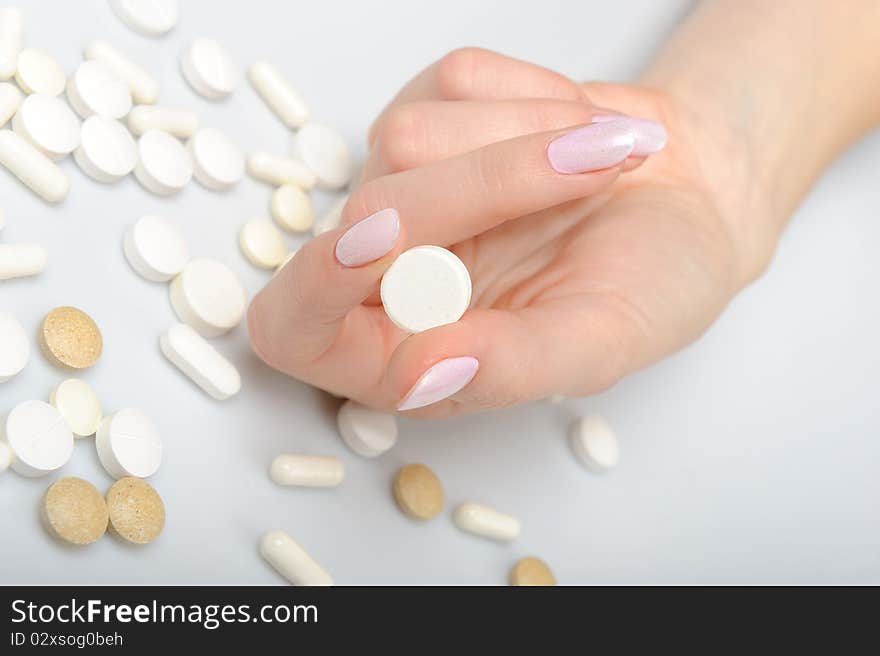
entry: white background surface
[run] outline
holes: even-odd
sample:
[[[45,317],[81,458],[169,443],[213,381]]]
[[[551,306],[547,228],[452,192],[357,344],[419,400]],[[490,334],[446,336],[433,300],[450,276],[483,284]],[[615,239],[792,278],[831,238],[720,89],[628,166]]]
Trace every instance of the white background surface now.
[[[89,311],[104,331],[105,356],[83,376],[98,390],[107,412],[138,405],[154,418],[165,439],[165,463],[151,482],[166,500],[168,527],[157,543],[136,550],[108,536],[87,549],[71,550],[51,542],[38,523],[37,508],[42,491],[58,476],[80,475],[104,490],[111,482],[97,461],[91,438],[78,442],[71,463],[56,476],[28,481],[10,472],[0,476],[0,583],[277,583],[281,580],[256,554],[262,531],[281,527],[304,545],[342,583],[503,583],[514,560],[533,553],[547,560],[563,583],[654,582],[880,582],[880,369],[878,281],[880,134],[874,134],[832,166],[797,214],[767,275],[738,298],[710,332],[694,346],[601,396],[560,406],[537,404],[491,415],[434,423],[402,422],[399,447],[377,461],[362,460],[347,451],[334,431],[334,403],[317,392],[267,369],[249,352],[244,325],[215,344],[243,371],[244,391],[231,402],[215,403],[179,374],[158,352],[157,338],[173,319],[165,285],[146,283],[130,270],[121,253],[124,228],[146,212],[163,215],[181,224],[194,254],[220,258],[238,273],[252,294],[269,276],[251,267],[237,251],[237,229],[251,217],[267,217],[270,189],[247,178],[233,193],[211,193],[195,183],[174,199],[157,199],[131,178],[111,187],[87,180],[70,158],[63,163],[73,189],[61,207],[49,207],[0,171],[0,203],[7,214],[4,242],[38,241],[50,251],[50,268],[38,278],[0,283],[0,311],[11,311],[34,335],[43,314],[57,305],[74,305]],[[88,39],[105,38],[150,68],[162,82],[161,104],[195,108],[205,125],[225,129],[246,150],[287,151],[288,133],[244,81],[229,100],[212,104],[191,91],[178,71],[179,52],[197,36],[221,40],[242,68],[258,58],[269,58],[291,78],[310,102],[314,118],[338,127],[361,154],[368,123],[398,87],[425,64],[458,45],[482,45],[549,66],[578,79],[633,77],[687,8],[685,2],[433,1],[280,3],[184,1],[178,28],[162,39],[143,38],[124,27],[103,0],[69,2],[25,0],[26,45],[44,47],[72,73]],[[425,525],[400,515],[389,492],[396,468],[414,460],[430,464],[445,484],[449,509],[466,498],[483,501],[522,518],[522,538],[504,547],[460,533],[446,514]],[[572,458],[564,436],[569,412],[600,411],[615,425],[622,443],[622,465],[607,477],[592,476]],[[271,458],[285,450],[338,455],[346,461],[348,478],[338,489],[314,491],[278,488],[266,476]],[[35,342],[31,363],[20,376],[0,386],[0,413],[27,398],[43,398],[65,375],[42,359]],[[315,196],[318,211],[331,199]]]

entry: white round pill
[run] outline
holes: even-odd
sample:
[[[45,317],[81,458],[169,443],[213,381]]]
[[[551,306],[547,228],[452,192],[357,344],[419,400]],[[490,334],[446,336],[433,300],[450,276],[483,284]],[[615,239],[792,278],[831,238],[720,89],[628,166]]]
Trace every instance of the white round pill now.
[[[158,195],[171,195],[180,191],[189,183],[193,175],[193,168],[190,156],[183,144],[167,133],[156,130],[148,130],[138,140],[139,158],[134,170],[135,176],[146,189]]]
[[[12,125],[15,132],[35,146],[51,159],[58,160],[73,152],[80,143],[80,122],[74,113],[64,101],[56,97],[42,94],[30,95],[22,101],[21,105],[13,118]]]
[[[82,171],[95,180],[104,183],[114,183],[132,172],[138,160],[138,147],[128,130],[119,122],[110,118],[94,115],[84,121],[81,130],[79,147],[74,151],[74,158]]]
[[[91,386],[83,380],[75,379],[69,379],[62,382],[53,389],[50,394],[50,402],[61,414],[75,437],[84,437],[94,435],[97,430],[102,419],[102,406],[97,396]]]
[[[240,248],[247,259],[255,266],[266,269],[273,269],[279,266],[289,254],[281,233],[271,221],[255,219],[248,222],[242,227],[239,237]]]
[[[53,57],[43,50],[34,48],[28,48],[20,51],[18,57],[15,78],[20,88],[27,94],[43,94],[53,96],[59,95],[65,90],[66,76],[63,69]]]
[[[161,464],[163,447],[159,433],[152,421],[140,409],[128,408],[102,420],[96,434],[96,448],[101,463],[110,476],[119,479],[128,476],[139,478],[146,478],[154,474]]]
[[[97,115],[115,119],[119,119],[127,115],[132,107],[132,97],[129,85],[105,64],[99,61],[84,61],[77,69],[67,82],[67,95],[69,103],[81,118]]]
[[[326,189],[337,189],[346,186],[351,178],[353,166],[351,155],[348,146],[342,136],[330,127],[315,123],[306,123],[292,138],[292,153],[314,172],[319,186]]]
[[[6,471],[12,463],[14,457],[11,448],[4,441],[0,441],[0,473]]]
[[[241,323],[246,307],[246,296],[243,286],[233,272],[221,262],[206,258],[198,258],[189,261],[181,273],[175,278],[170,287],[170,297],[173,308],[180,319],[192,327],[205,338],[218,337]]]
[[[418,246],[402,253],[385,273],[380,286],[380,293],[386,314],[400,328],[412,334],[458,321],[470,305],[472,287],[468,270],[460,259],[450,251],[437,246]]]
[[[615,433],[607,421],[596,415],[576,419],[571,425],[569,431],[570,444],[573,451],[582,464],[589,469],[596,472],[603,472],[611,469],[617,465],[619,460],[619,448]]]
[[[340,434],[348,447],[357,454],[369,458],[376,457],[391,449],[397,441],[398,431],[395,415],[372,409],[349,399],[341,407],[337,416],[337,423]]]
[[[189,259],[189,249],[183,233],[176,224],[157,216],[143,216],[126,231],[123,241],[123,248],[126,258],[133,269],[145,279],[155,282],[167,282],[179,274],[184,268]]]
[[[67,463],[72,455],[74,438],[63,417],[57,409],[47,403],[35,399],[18,404],[7,416],[5,426],[5,438],[14,455],[12,469],[23,476],[32,477],[42,476],[57,470]]]
[[[274,191],[271,200],[271,211],[274,218],[279,225],[287,231],[298,232],[308,231],[312,227],[314,219],[312,206],[308,194],[296,185],[285,184]]]
[[[219,100],[229,95],[237,85],[240,73],[226,51],[216,40],[201,38],[193,42],[189,49],[182,55],[181,66],[184,77],[196,92],[208,99]]]
[[[231,188],[241,180],[244,174],[245,163],[243,154],[237,145],[221,131],[213,128],[204,128],[197,131],[187,143],[187,147],[192,157],[196,179],[207,188],[219,191]]]
[[[178,22],[179,10],[178,0],[110,0],[111,7],[114,12],[129,28],[138,33],[147,36],[158,37],[170,31]]]
[[[30,353],[30,342],[24,329],[14,317],[5,313],[0,313],[0,382],[7,381],[22,371],[28,362]]]

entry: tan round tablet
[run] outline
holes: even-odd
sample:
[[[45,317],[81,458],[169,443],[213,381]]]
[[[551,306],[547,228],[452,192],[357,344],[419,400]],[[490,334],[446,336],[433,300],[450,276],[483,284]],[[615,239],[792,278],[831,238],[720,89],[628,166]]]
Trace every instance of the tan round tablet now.
[[[147,544],[155,540],[164,528],[165,518],[164,504],[156,491],[142,479],[126,477],[118,480],[109,490],[106,497],[110,526],[114,533],[129,542],[137,544]]]
[[[102,335],[94,321],[89,315],[74,307],[59,307],[49,312],[43,320],[39,336],[41,345],[46,355],[58,365],[74,369],[85,369],[94,365],[101,356],[103,345]]]
[[[441,482],[430,468],[422,464],[411,464],[403,467],[396,474],[393,485],[393,494],[400,508],[405,514],[418,519],[427,520],[435,517],[442,512],[444,505],[444,494]]]
[[[88,545],[98,540],[106,531],[108,524],[108,509],[104,499],[93,485],[79,478],[69,477],[58,480],[49,487],[43,499],[42,512],[46,525],[53,534],[63,541],[73,545]]]
[[[545,562],[536,557],[526,557],[519,560],[513,567],[510,573],[510,584],[514,586],[552,586],[556,585],[556,579],[552,572]]]

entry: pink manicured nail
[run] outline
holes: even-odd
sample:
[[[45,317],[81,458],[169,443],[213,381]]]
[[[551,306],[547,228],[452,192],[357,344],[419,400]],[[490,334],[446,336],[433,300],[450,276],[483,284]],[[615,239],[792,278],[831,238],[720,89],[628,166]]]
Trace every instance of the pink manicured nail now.
[[[355,267],[363,265],[378,259],[392,250],[398,240],[400,226],[398,212],[392,208],[388,208],[379,211],[358,222],[348,229],[337,242],[335,249],[336,258],[343,265],[347,267]]]
[[[662,124],[649,119],[634,118],[622,115],[601,114],[593,116],[592,123],[606,123],[614,121],[620,121],[628,125],[634,136],[634,145],[631,155],[636,156],[647,156],[661,151],[666,146],[667,134]]]
[[[436,363],[425,372],[411,389],[398,406],[398,410],[403,411],[423,407],[447,398],[464,388],[474,377],[480,364],[476,358],[465,356],[444,359]]]
[[[610,121],[590,124],[559,137],[550,143],[547,149],[548,159],[553,169],[560,173],[569,174],[601,170],[621,163],[629,156],[634,147],[635,137],[630,127],[624,121]]]

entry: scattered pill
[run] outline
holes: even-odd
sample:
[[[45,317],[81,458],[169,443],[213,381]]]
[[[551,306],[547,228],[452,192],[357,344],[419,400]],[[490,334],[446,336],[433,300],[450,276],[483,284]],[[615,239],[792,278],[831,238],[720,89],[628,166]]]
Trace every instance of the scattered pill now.
[[[260,541],[260,552],[263,558],[280,574],[293,585],[302,586],[332,586],[333,582],[330,576],[306,551],[285,532],[278,530],[274,530],[265,534]]]
[[[11,449],[5,441],[0,441],[0,473],[6,471],[11,465],[14,457]]]
[[[95,115],[102,116],[113,119],[120,119],[127,115],[132,107],[132,97],[128,84],[103,62],[90,60],[82,63],[67,82],[67,97],[71,106],[82,119]]]
[[[406,514],[416,519],[427,520],[437,516],[442,512],[444,505],[444,494],[442,486],[439,480],[432,470],[423,464],[411,464],[403,467],[396,474],[393,485],[393,494],[401,510]]]
[[[255,266],[266,269],[273,269],[283,262],[288,253],[282,234],[270,221],[256,219],[248,222],[242,227],[239,237],[240,248],[247,259]]]
[[[520,521],[514,517],[500,512],[488,506],[473,502],[465,502],[458,506],[453,513],[453,522],[462,530],[483,537],[500,541],[512,541],[520,534]]]
[[[185,147],[176,139],[167,133],[156,130],[151,130],[144,133],[138,140],[138,161],[134,169],[134,173],[139,182],[150,192],[164,196],[175,194],[187,186],[194,175],[191,157]]]
[[[96,433],[96,447],[100,462],[109,475],[116,479],[127,477],[146,478],[154,474],[161,464],[163,448],[161,438],[154,424],[140,409],[127,408],[102,419]]]
[[[115,14],[132,30],[142,35],[154,37],[161,36],[169,31],[177,24],[179,13],[178,0],[110,0],[111,7]]]
[[[194,41],[181,58],[181,69],[186,80],[195,91],[204,97],[211,100],[220,100],[231,94],[238,82],[239,73],[235,65],[224,48],[216,40],[201,38]]]
[[[107,184],[117,182],[134,170],[138,160],[138,147],[128,130],[119,122],[110,118],[94,115],[85,120],[81,128],[79,147],[74,152],[74,158],[81,170],[94,180]]]
[[[317,236],[331,230],[338,228],[341,224],[342,213],[350,197],[347,195],[334,202],[320,218],[314,222],[312,229],[313,235]]]
[[[150,543],[159,536],[165,526],[165,509],[161,497],[148,483],[139,478],[125,477],[113,483],[106,496],[109,519],[109,526],[112,533],[131,543],[142,545]]]
[[[156,79],[145,69],[108,43],[103,41],[93,41],[85,47],[84,55],[87,60],[100,61],[110,68],[118,77],[125,81],[131,92],[133,100],[140,104],[154,104],[159,96],[159,85]]]
[[[87,437],[95,434],[103,417],[101,403],[93,389],[87,382],[77,379],[68,379],[58,384],[50,393],[50,402],[63,416],[74,437]]]
[[[243,156],[239,148],[229,137],[219,130],[212,128],[203,128],[194,134],[186,144],[192,158],[196,179],[204,186],[210,189],[220,191],[229,189],[238,183],[243,177],[245,165]]]
[[[309,116],[309,110],[302,97],[276,68],[267,61],[258,61],[249,67],[248,76],[253,87],[271,109],[286,126],[292,129],[297,129],[305,123]]]
[[[224,400],[236,395],[242,386],[239,371],[209,343],[191,327],[181,323],[171,327],[160,337],[160,347],[163,353],[175,366],[207,393],[215,399]]]
[[[137,105],[128,113],[128,127],[135,136],[140,136],[150,130],[160,130],[182,139],[189,139],[198,129],[199,123],[198,116],[190,110],[146,105]]]
[[[75,114],[65,102],[57,97],[40,94],[34,94],[25,98],[12,120],[12,126],[16,133],[25,138],[51,159],[57,161],[74,151],[80,142],[80,123]]]
[[[0,127],[4,126],[15,114],[20,106],[23,98],[22,94],[16,86],[7,82],[2,82],[0,85]]]
[[[10,80],[14,75],[16,70],[18,57],[21,47],[23,24],[21,12],[17,8],[9,7],[0,8],[0,80]]]
[[[334,457],[291,454],[283,454],[276,457],[272,462],[270,468],[270,477],[276,484],[286,486],[323,487],[331,487],[339,485],[344,478],[345,471],[343,462],[339,459]]]
[[[45,524],[51,534],[66,543],[78,546],[92,544],[106,533],[109,518],[107,504],[98,490],[90,483],[79,478],[69,477],[57,480],[47,490],[41,503],[41,513]]]
[[[311,190],[317,183],[315,175],[304,163],[289,157],[276,155],[262,151],[251,154],[247,159],[247,171],[251,177],[276,186],[288,184],[296,185],[304,190]]]
[[[246,306],[246,295],[241,283],[232,271],[219,261],[206,258],[196,258],[188,262],[181,273],[175,278],[170,287],[170,297],[172,305],[180,320],[194,328],[202,337],[211,338],[224,334],[239,324],[243,318]]]
[[[123,241],[123,249],[130,266],[143,278],[155,282],[166,282],[171,280],[181,272],[189,260],[189,248],[182,232],[176,224],[157,216],[143,216],[126,231]]]
[[[272,196],[271,203],[271,210],[273,217],[280,226],[286,230],[294,232],[304,232],[310,230],[314,220],[311,202],[308,195],[298,186],[287,184],[276,189]]]
[[[58,166],[24,138],[11,130],[0,130],[0,163],[34,192],[50,203],[58,203],[65,198],[69,190],[69,181],[66,175]]]
[[[521,559],[515,564],[510,573],[510,584],[514,586],[556,586],[556,579],[549,567],[541,560],[535,557],[527,557]]]
[[[57,96],[64,92],[66,77],[63,69],[53,57],[43,50],[35,48],[27,48],[20,51],[17,60],[15,79],[22,91],[28,94],[42,94],[52,96]]]
[[[377,457],[391,449],[397,441],[398,435],[398,429],[395,415],[373,409],[351,400],[347,400],[341,407],[337,415],[337,424],[339,432],[347,446],[358,455],[369,458]]]
[[[607,471],[617,466],[619,459],[619,446],[613,430],[606,420],[598,416],[594,415],[577,419],[570,426],[569,433],[570,445],[578,460],[587,468],[598,473]]]
[[[418,246],[401,253],[381,279],[380,293],[385,311],[391,321],[404,331],[415,333],[458,321],[467,309],[471,299],[471,280],[467,269],[460,259],[450,251],[437,246]]]
[[[35,400],[21,402],[11,410],[6,418],[5,429],[5,439],[14,456],[11,466],[18,474],[28,477],[36,477],[46,475],[59,469],[69,461],[73,451],[73,436],[64,419],[58,410],[47,403]]]
[[[59,366],[75,369],[85,369],[94,365],[100,357],[103,349],[103,339],[100,331],[92,318],[84,312],[74,307],[58,307],[49,312],[43,319],[39,335],[40,344],[48,358]]]
[[[314,172],[318,186],[327,189],[337,189],[346,186],[351,178],[353,165],[348,147],[342,136],[330,127],[315,123],[307,123],[300,128],[293,138],[292,145],[292,153]]]
[[[0,280],[36,275],[45,269],[47,261],[47,253],[43,247],[35,244],[0,244]]]
[[[30,345],[28,337],[23,327],[12,315],[0,312],[0,383],[7,381],[21,372],[27,364],[30,354]]]

